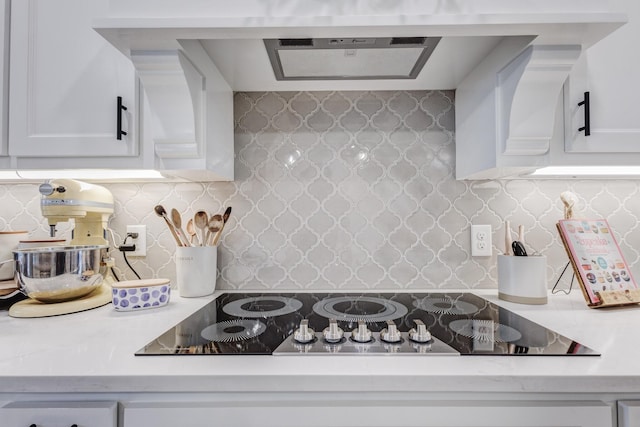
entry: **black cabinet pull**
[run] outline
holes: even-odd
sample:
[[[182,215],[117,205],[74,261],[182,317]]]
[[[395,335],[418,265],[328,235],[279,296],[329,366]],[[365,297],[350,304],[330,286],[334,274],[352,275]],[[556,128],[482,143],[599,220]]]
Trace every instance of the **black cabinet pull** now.
[[[117,140],[122,140],[122,136],[127,134],[127,132],[123,131],[122,128],[122,117],[123,111],[127,111],[127,107],[122,104],[122,97],[118,96],[117,99]]]
[[[38,426],[34,423],[29,426],[30,427],[36,427]],[[77,424],[73,424],[69,427],[78,427],[78,425]]]
[[[588,92],[584,92],[584,96],[583,101],[579,102],[577,106],[584,106],[584,126],[579,128],[578,131],[584,131],[585,136],[590,136],[590,93]]]

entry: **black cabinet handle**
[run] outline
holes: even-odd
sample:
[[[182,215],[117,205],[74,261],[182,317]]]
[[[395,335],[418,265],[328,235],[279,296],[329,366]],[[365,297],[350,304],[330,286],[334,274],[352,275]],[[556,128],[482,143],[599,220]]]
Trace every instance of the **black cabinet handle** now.
[[[122,97],[118,96],[117,99],[117,140],[122,140],[122,136],[127,134],[127,132],[123,131],[122,128],[122,117],[123,111],[127,111],[127,107],[122,104]]]
[[[590,93],[588,92],[584,92],[584,96],[583,101],[579,102],[577,106],[584,106],[584,126],[579,128],[578,131],[584,131],[585,136],[590,136]]]
[[[37,425],[36,424],[32,424],[28,427],[37,427]],[[74,424],[69,427],[78,427],[78,425],[76,424]]]

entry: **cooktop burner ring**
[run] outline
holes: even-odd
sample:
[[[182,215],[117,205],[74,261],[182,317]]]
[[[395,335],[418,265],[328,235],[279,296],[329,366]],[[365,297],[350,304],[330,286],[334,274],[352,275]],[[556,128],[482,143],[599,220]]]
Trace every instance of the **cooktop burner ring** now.
[[[495,322],[491,320],[473,319],[459,319],[449,323],[449,328],[456,333],[465,337],[480,341],[499,343],[507,343],[517,341],[522,338],[522,334],[517,330],[509,326]]]
[[[258,320],[242,319],[235,320],[231,320],[215,323],[204,328],[201,332],[202,338],[214,342],[237,342],[251,339],[260,335],[266,330],[266,325]]]
[[[297,299],[285,297],[264,295],[264,296],[245,298],[231,302],[223,306],[222,310],[229,315],[237,317],[254,318],[263,318],[280,316],[296,312],[304,305]],[[284,304],[283,307],[276,309],[260,311],[254,311],[243,308],[244,305],[258,303],[267,301],[275,301]]]
[[[392,300],[388,300],[380,298],[363,296],[356,299],[344,296],[324,299],[313,305],[313,311],[319,315],[331,319],[335,319],[339,321],[356,322],[362,321],[368,323],[383,322],[387,320],[392,320],[403,317],[408,313],[408,309],[402,304]],[[346,313],[336,308],[337,304],[348,303],[354,304],[360,302],[373,303],[384,307],[382,312],[371,314],[354,314]]]
[[[453,315],[468,315],[473,314],[479,311],[478,307],[468,302],[456,300],[449,298],[426,297],[421,299],[413,301],[413,305],[417,308],[431,313]]]

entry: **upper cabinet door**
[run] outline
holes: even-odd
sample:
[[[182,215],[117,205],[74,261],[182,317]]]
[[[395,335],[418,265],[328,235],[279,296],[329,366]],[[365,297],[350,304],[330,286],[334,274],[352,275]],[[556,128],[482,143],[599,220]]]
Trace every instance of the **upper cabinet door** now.
[[[565,86],[565,152],[625,153],[640,152],[640,116],[638,112],[638,103],[640,97],[640,54],[637,48],[637,42],[640,38],[640,3],[636,0],[612,0],[616,9],[628,15],[628,23],[616,31],[586,50],[574,68]],[[589,92],[589,112],[590,136],[585,136],[584,130],[578,130],[585,125],[585,104],[577,105],[583,101],[585,92]]]
[[[92,29],[93,18],[107,14],[108,0],[22,0],[11,2],[9,128],[9,152],[10,156],[62,157],[137,156],[138,150],[133,115],[135,111],[135,71],[130,60],[111,45]],[[117,109],[119,96],[125,108]],[[118,122],[123,132],[118,140]]]
[[[7,123],[8,115],[8,91],[9,37],[9,0],[0,0],[0,156],[5,156],[8,152],[7,141],[8,127]]]

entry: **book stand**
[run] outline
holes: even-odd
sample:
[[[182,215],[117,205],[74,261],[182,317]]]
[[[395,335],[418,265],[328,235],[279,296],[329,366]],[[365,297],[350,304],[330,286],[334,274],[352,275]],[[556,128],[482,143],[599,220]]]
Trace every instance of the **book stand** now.
[[[640,290],[634,279],[606,220],[602,219],[566,219],[558,221],[557,228],[579,284],[588,306],[592,308],[597,308],[628,305],[640,303]],[[564,274],[568,266],[565,267],[560,277]]]

